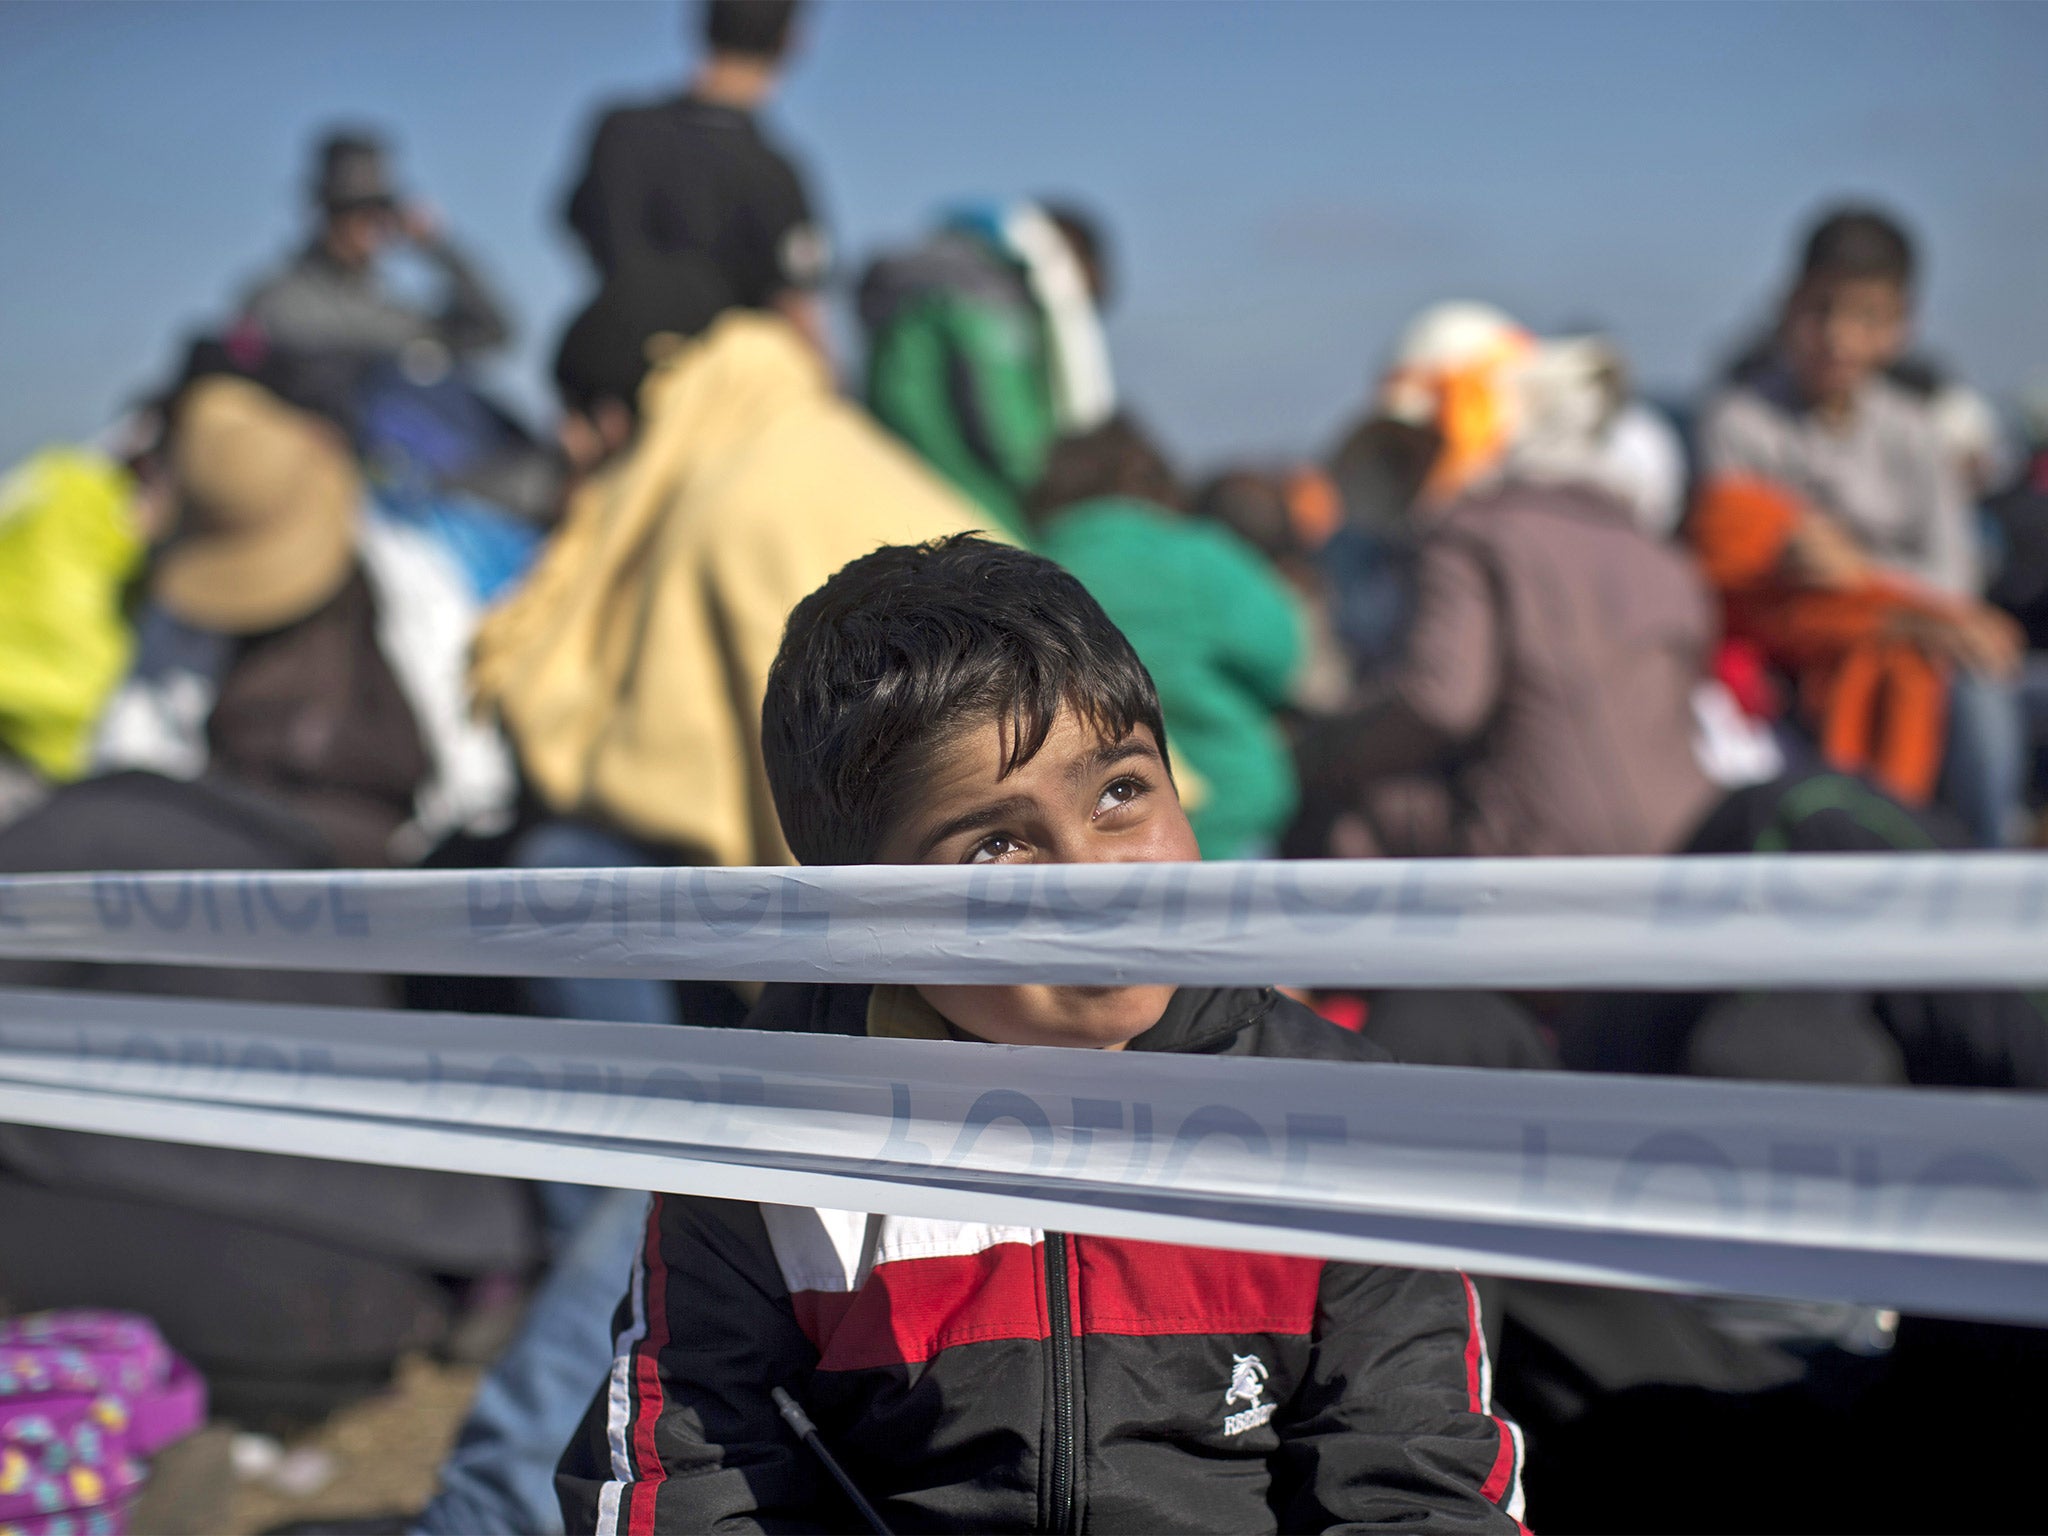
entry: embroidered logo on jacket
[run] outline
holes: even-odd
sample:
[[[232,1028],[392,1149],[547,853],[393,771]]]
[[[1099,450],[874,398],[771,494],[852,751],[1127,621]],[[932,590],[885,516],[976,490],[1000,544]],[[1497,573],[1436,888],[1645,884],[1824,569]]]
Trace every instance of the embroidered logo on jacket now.
[[[1233,1354],[1231,1380],[1224,1396],[1224,1407],[1241,1402],[1247,1406],[1240,1411],[1228,1414],[1223,1421],[1223,1433],[1227,1436],[1235,1436],[1266,1424],[1274,1414],[1277,1405],[1262,1401],[1269,1370],[1257,1354]]]

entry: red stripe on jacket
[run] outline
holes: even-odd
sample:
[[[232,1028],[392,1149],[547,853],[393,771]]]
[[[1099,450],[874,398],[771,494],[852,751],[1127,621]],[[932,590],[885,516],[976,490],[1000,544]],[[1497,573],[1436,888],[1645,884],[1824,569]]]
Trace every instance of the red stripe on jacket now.
[[[1491,1414],[1490,1405],[1482,1391],[1482,1366],[1485,1356],[1485,1346],[1478,1294],[1470,1278],[1461,1274],[1460,1279],[1467,1295],[1468,1333],[1465,1352],[1469,1405],[1472,1412],[1488,1417],[1496,1429],[1498,1444],[1495,1460],[1480,1490],[1482,1497],[1496,1504],[1506,1495],[1513,1481],[1516,1457],[1513,1434],[1505,1422]]]
[[[646,1322],[645,1336],[633,1346],[632,1373],[635,1409],[631,1437],[631,1456],[635,1480],[628,1490],[628,1536],[654,1536],[656,1495],[665,1476],[656,1446],[656,1426],[665,1402],[659,1375],[659,1353],[668,1341],[669,1331],[666,1298],[668,1274],[661,1246],[662,1195],[656,1193],[651,1200],[643,1258],[643,1316]]]
[[[973,1254],[901,1259],[878,1264],[857,1293],[802,1291],[792,1297],[799,1323],[820,1351],[820,1370],[855,1370],[925,1362],[951,1346],[997,1339],[1045,1339],[1050,1332],[1040,1275],[1040,1245],[1006,1241]],[[1313,1328],[1322,1261],[1093,1237],[1073,1238],[1077,1333],[1146,1336],[1261,1333],[1308,1334]]]

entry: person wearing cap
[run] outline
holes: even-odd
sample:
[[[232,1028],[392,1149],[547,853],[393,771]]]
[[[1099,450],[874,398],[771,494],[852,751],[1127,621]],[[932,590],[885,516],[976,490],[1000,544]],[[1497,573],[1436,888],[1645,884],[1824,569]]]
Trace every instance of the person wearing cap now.
[[[402,198],[390,174],[386,148],[377,137],[357,130],[328,134],[316,148],[311,197],[318,223],[308,244],[278,270],[256,283],[244,299],[238,331],[246,346],[290,352],[343,354],[369,360],[403,358],[414,371],[430,376],[443,372],[450,361],[473,357],[504,345],[513,333],[505,310],[470,262],[445,235],[432,211]],[[378,259],[400,240],[438,269],[447,289],[440,307],[426,311],[388,295],[378,278]]]

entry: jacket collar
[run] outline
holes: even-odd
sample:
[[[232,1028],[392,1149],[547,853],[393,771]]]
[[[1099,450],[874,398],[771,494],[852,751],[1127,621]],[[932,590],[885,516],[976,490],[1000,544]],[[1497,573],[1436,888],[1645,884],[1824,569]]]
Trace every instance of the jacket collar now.
[[[1129,1050],[1203,1054],[1225,1051],[1238,1035],[1264,1018],[1274,1007],[1276,995],[1270,988],[1228,987],[1182,987],[1175,992],[1164,1014],[1152,1028],[1129,1043]]]

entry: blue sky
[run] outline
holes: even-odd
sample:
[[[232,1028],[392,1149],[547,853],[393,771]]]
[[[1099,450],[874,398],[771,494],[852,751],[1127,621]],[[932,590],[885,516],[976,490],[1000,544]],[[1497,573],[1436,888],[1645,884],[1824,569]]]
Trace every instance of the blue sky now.
[[[1127,397],[1189,458],[1316,448],[1354,408],[1392,333],[1419,305],[1448,296],[1491,298],[1542,328],[1598,322],[1617,332],[1653,386],[1683,392],[1768,308],[1798,222],[1826,199],[1851,193],[1895,204],[1924,232],[1931,258],[1924,329],[1932,346],[1994,392],[2048,379],[2048,5],[1440,4],[824,0],[774,123],[804,160],[847,263],[917,232],[937,205],[967,194],[1077,193],[1109,216],[1125,281],[1111,329]],[[671,89],[688,64],[674,3],[63,4],[0,0],[0,464],[44,440],[87,435],[168,365],[179,337],[224,313],[238,287],[295,240],[306,144],[335,117],[386,124],[402,143],[402,175],[443,209],[519,309],[522,343],[497,371],[506,393],[538,415],[549,348],[588,280],[556,217],[598,103]]]

